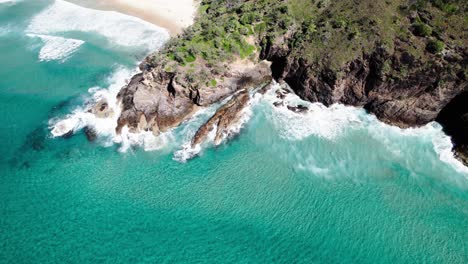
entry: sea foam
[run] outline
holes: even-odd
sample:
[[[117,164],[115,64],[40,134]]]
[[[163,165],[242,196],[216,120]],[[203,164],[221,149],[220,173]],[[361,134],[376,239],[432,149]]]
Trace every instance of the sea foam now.
[[[169,39],[169,35],[168,31],[164,29],[137,18],[112,11],[103,11],[86,8],[61,0],[57,0],[33,18],[26,30],[27,33],[54,36],[66,34],[74,36],[73,38],[85,40],[83,34],[75,34],[80,32],[97,34],[105,38],[111,46],[138,47],[146,52],[152,51],[160,47],[163,43]],[[86,38],[92,39],[91,36]]]
[[[172,130],[162,133],[155,137],[152,132],[146,131],[135,133],[129,131],[128,127],[124,126],[120,134],[116,133],[117,122],[121,112],[121,104],[117,99],[117,95],[121,88],[128,83],[128,78],[137,73],[138,70],[119,69],[113,75],[109,77],[107,81],[109,85],[107,88],[99,87],[93,87],[88,90],[89,94],[85,104],[76,108],[69,114],[61,118],[54,118],[49,121],[49,126],[52,137],[60,137],[71,133],[75,133],[86,127],[90,128],[97,134],[99,142],[105,146],[111,146],[114,144],[120,144],[119,151],[124,152],[128,151],[133,146],[138,146],[147,151],[159,150],[169,146],[174,142],[174,135]],[[89,111],[93,104],[102,100],[105,100],[114,113],[108,117],[104,118],[98,117]]]
[[[344,130],[353,124],[361,122],[359,116],[363,114],[363,110],[338,104],[327,107],[319,103],[312,103],[302,100],[292,92],[288,93],[284,99],[284,104],[277,107],[272,106],[274,102],[280,101],[276,96],[276,91],[282,87],[278,84],[275,84],[270,91],[266,93],[263,99],[266,104],[274,110],[268,113],[270,121],[273,122],[277,130],[282,137],[291,140],[301,140],[313,135],[331,140],[344,135]],[[294,106],[300,105],[308,107],[307,113],[295,113],[287,108],[287,105]],[[285,89],[290,90],[286,86]]]
[[[373,137],[396,156],[403,156],[401,141],[406,138],[428,142],[432,145],[433,150],[442,162],[446,163],[458,172],[466,175],[464,179],[468,179],[468,168],[455,158],[452,151],[453,145],[449,136],[444,133],[440,124],[433,122],[421,127],[404,129],[386,124],[380,121],[373,115],[367,113],[361,108],[336,104],[326,107],[320,103],[311,103],[303,100],[293,93],[288,93],[284,100],[284,105],[276,107],[272,103],[279,101],[275,92],[279,89],[290,89],[288,86],[282,87],[276,84],[262,99],[267,118],[274,126],[276,130],[284,139],[294,141],[300,141],[313,136],[332,141],[337,141],[345,137],[352,131],[359,131]],[[306,106],[310,109],[305,113],[296,113],[288,109],[287,105],[295,106],[299,104]],[[315,164],[312,169],[315,172],[327,172],[327,169],[319,167]],[[413,161],[417,162],[417,158]],[[300,167],[306,167],[302,165]]]
[[[90,95],[87,104],[78,107],[70,114],[69,114],[63,118],[53,118],[49,123],[53,137],[59,137],[71,132],[73,133],[87,126],[92,127],[99,136],[108,138],[111,142],[115,141],[119,141],[115,133],[118,117],[120,114],[121,108],[117,99],[117,95],[122,86],[126,84],[128,77],[137,72],[136,70],[131,71],[124,69],[117,70],[108,80],[109,87],[105,88],[99,87],[93,87],[88,90]],[[87,111],[92,103],[100,101],[101,100],[106,100],[109,106],[114,112],[114,114],[107,118],[99,118]]]
[[[0,4],[8,4],[12,5],[17,3],[23,0],[0,0]]]
[[[76,39],[66,38],[56,36],[52,36],[31,34],[27,34],[27,36],[32,37],[37,37],[41,39],[44,44],[39,53],[39,57],[40,61],[59,60],[63,62],[83,44],[84,44],[84,41]]]

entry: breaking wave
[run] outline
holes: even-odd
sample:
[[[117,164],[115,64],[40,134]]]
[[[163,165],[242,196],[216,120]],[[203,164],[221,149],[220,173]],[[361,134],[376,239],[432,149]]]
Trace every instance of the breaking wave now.
[[[48,121],[52,137],[60,137],[75,133],[84,128],[89,128],[96,133],[99,142],[104,146],[108,147],[116,144],[120,144],[119,151],[126,152],[134,146],[142,147],[146,151],[160,150],[172,146],[176,141],[174,138],[175,129],[160,134],[156,137],[151,131],[144,131],[136,133],[130,132],[127,126],[123,127],[120,134],[116,133],[117,122],[121,112],[121,106],[117,98],[118,93],[122,87],[128,83],[128,79],[139,71],[137,70],[119,69],[113,75],[109,77],[107,82],[109,86],[105,88],[101,87],[93,87],[88,90],[89,95],[84,105],[78,107],[69,114],[61,118],[54,118]],[[98,117],[89,111],[95,103],[104,100],[107,102],[112,114],[107,117]]]
[[[440,125],[434,122],[419,128],[402,129],[382,123],[373,115],[367,114],[363,109],[337,104],[327,108],[321,104],[303,101],[293,93],[288,93],[284,100],[284,105],[276,107],[272,104],[278,101],[275,93],[281,86],[277,84],[264,95],[257,94],[253,95],[248,106],[243,110],[241,120],[226,133],[224,141],[241,132],[242,128],[248,123],[254,113],[259,111],[265,113],[266,121],[272,124],[276,133],[286,141],[301,142],[314,136],[340,145],[349,140],[349,135],[357,133],[373,139],[391,152],[395,159],[400,160],[408,167],[420,166],[418,159],[408,159],[408,156],[419,155],[418,147],[404,147],[416,144],[431,145],[438,158],[460,173],[468,175],[468,168],[455,158],[451,150],[452,144],[449,137],[445,135]],[[109,80],[110,86],[106,88],[94,87],[89,90],[93,102],[105,99],[114,113],[110,118],[99,118],[88,112],[89,106],[80,107],[62,119],[54,119],[50,121],[51,132],[54,137],[65,135],[71,131],[75,132],[85,127],[93,128],[105,146],[120,144],[120,151],[125,152],[133,146],[138,146],[147,151],[151,151],[165,149],[174,150],[173,159],[180,162],[185,162],[190,159],[201,154],[204,149],[214,146],[215,130],[214,128],[205,143],[192,147],[191,140],[200,126],[214,114],[217,108],[229,98],[219,104],[200,109],[197,113],[178,127],[156,136],[151,132],[132,133],[125,126],[119,136],[115,131],[120,113],[120,106],[116,98],[120,89],[136,71],[119,70]],[[321,166],[314,156],[306,157],[301,156],[298,161],[298,168],[304,170],[310,170],[315,174],[330,174],[330,168]],[[299,105],[307,106],[308,110],[304,113],[296,113],[288,109],[286,105]],[[347,159],[353,160],[352,154],[347,153]],[[364,146],[358,151],[363,151],[370,146]],[[435,163],[424,166],[439,166]],[[355,145],[361,142],[350,142]],[[346,165],[334,164],[338,167]]]
[[[0,4],[6,4],[13,5],[23,0],[0,0]]]
[[[61,60],[59,61],[63,62],[70,57],[69,56],[77,50],[78,50],[81,45],[84,44],[84,41],[76,39],[72,39],[54,36],[41,35],[31,34],[27,34],[27,36],[32,37],[37,37],[41,39],[44,44],[39,53],[39,60],[42,61]]]
[[[283,105],[276,106],[272,104],[280,100],[276,97],[276,90],[281,89],[281,85],[275,85],[262,99],[266,117],[283,139],[294,141],[300,141],[313,136],[338,143],[346,140],[350,133],[356,132],[368,135],[379,142],[394,155],[406,161],[408,155],[418,155],[418,149],[413,147],[405,149],[402,142],[417,142],[430,145],[441,161],[447,164],[460,173],[468,175],[468,168],[455,158],[452,149],[453,145],[449,137],[444,133],[440,124],[432,122],[422,127],[403,129],[380,122],[374,115],[366,113],[364,109],[337,104],[327,107],[319,103],[312,103],[302,100],[292,92],[285,95]],[[287,108],[287,105],[295,106],[300,104],[306,106],[309,110],[305,113],[295,113]],[[328,168],[323,168],[314,163],[312,170],[316,173],[328,172]],[[418,163],[418,159],[411,158],[412,162]],[[300,164],[300,167],[305,168],[306,166]],[[352,144],[360,144],[358,141]],[[282,89],[289,89],[287,86]]]
[[[103,11],[86,8],[61,0],[57,0],[33,18],[26,30],[26,33],[53,36],[59,36],[65,34],[72,35],[74,39],[86,40],[83,35],[78,33],[94,33],[104,37],[111,46],[138,47],[142,49],[146,52],[151,52],[161,47],[163,43],[169,39],[169,33],[164,29],[137,18],[112,11]]]

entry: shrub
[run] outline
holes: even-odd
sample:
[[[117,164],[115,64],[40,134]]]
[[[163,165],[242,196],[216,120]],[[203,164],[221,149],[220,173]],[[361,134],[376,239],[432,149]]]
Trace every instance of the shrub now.
[[[217,83],[218,82],[214,79],[213,78],[210,82],[210,84],[212,87],[216,87]]]
[[[413,25],[413,31],[415,35],[422,37],[427,37],[431,35],[432,33],[432,28],[429,26],[421,22],[417,22],[417,23]]]
[[[183,53],[178,51],[179,52],[175,52],[174,55],[174,60],[180,63],[183,63],[184,61],[184,55]]]
[[[243,26],[239,28],[239,33],[243,35],[249,35],[249,29],[246,27]]]
[[[438,40],[432,40],[428,42],[426,46],[426,50],[434,54],[440,53],[444,48],[445,46],[443,42]]]

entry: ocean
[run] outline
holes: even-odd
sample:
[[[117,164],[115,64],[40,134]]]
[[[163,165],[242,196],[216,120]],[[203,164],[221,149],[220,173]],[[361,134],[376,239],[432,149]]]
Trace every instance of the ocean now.
[[[206,108],[179,127],[155,137],[148,133],[114,135],[116,117],[101,121],[86,112],[86,105],[94,98],[107,98],[113,105],[118,91],[137,70],[138,63],[148,54],[162,46],[169,38],[167,31],[138,19],[117,13],[87,9],[59,0],[0,0],[0,263],[466,263],[468,259],[468,169],[452,157],[450,140],[436,122],[420,128],[404,130],[381,123],[362,109],[340,105],[326,106],[301,101],[296,95],[289,94],[286,100],[309,105],[310,111],[305,114],[296,114],[282,107],[274,107],[274,89],[263,96],[254,95],[241,123],[224,143],[217,147],[209,142],[194,150],[187,147],[197,128],[216,110],[216,106]],[[96,142],[87,142],[83,126],[93,126],[99,134]],[[68,138],[58,137],[60,125],[74,128],[76,134]]]

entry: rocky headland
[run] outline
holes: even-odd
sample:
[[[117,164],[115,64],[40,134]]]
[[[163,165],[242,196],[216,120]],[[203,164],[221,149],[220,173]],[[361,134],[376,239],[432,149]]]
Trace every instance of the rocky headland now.
[[[200,108],[211,105],[232,96],[199,130],[192,141],[192,145],[200,144],[213,129],[217,129],[215,142],[219,143],[223,133],[239,119],[239,114],[248,102],[251,90],[274,80],[287,83],[293,91],[303,99],[328,105],[339,103],[363,107],[384,122],[404,128],[424,125],[432,121],[438,121],[452,138],[457,155],[466,165],[468,160],[468,98],[467,65],[468,61],[466,10],[465,1],[369,1],[312,1],[298,0],[280,1],[273,6],[269,1],[214,1],[206,0],[201,2],[198,18],[184,33],[174,38],[160,51],[147,57],[140,66],[142,73],[135,75],[118,95],[122,108],[116,129],[118,134],[125,125],[133,132],[151,131],[156,135],[180,124]],[[299,113],[307,111],[304,106],[288,106],[289,110]]]

